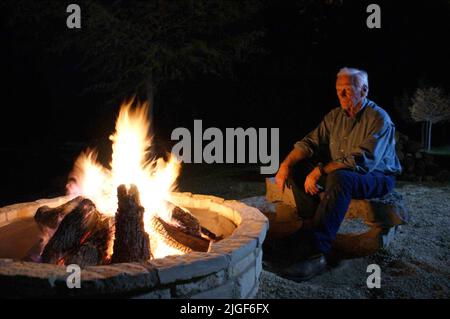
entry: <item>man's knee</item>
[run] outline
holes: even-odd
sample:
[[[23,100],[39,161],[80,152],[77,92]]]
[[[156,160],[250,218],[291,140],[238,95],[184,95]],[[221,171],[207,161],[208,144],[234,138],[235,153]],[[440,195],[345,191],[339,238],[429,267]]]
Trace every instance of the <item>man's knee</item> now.
[[[348,170],[340,169],[334,171],[327,175],[326,184],[326,188],[327,190],[336,189],[341,189],[351,187],[352,183],[352,179]]]

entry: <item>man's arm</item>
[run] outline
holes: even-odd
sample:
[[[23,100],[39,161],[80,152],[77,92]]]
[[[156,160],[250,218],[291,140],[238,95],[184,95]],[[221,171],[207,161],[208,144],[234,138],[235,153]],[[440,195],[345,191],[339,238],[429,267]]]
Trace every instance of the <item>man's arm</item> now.
[[[313,195],[317,194],[319,191],[318,186],[317,188],[317,183],[322,174],[319,168],[320,167],[315,167],[308,175],[305,180],[304,186],[305,190],[305,192],[310,194]],[[328,175],[329,174],[336,170],[350,168],[346,164],[338,162],[329,162],[323,169],[324,173]]]
[[[281,164],[282,165],[284,165],[290,168],[300,161],[308,157],[308,153],[307,153],[302,149],[298,148],[294,148],[288,155],[285,159]]]
[[[300,141],[296,142],[293,149],[282,163],[276,176],[275,177],[275,181],[278,187],[282,190],[284,190],[285,182],[289,175],[291,169],[295,164],[304,159],[312,156],[316,149],[318,149],[319,145],[328,143],[329,133],[329,122],[332,118],[332,112],[328,113],[320,124]]]
[[[308,154],[303,150],[298,148],[294,148],[282,163],[278,172],[275,178],[275,181],[278,187],[282,190],[284,189],[285,182],[289,175],[291,169],[293,165],[302,160],[306,158]],[[304,187],[306,192],[313,195],[319,192],[317,186],[317,182],[321,175],[320,169],[317,167],[310,172],[305,181]],[[336,170],[341,169],[349,168],[346,164],[337,162],[330,162],[324,167],[324,171],[327,175]]]
[[[381,119],[374,122],[367,136],[361,144],[353,149],[349,155],[342,159],[342,163],[355,170],[361,173],[367,173],[373,171],[387,156],[391,157],[396,156],[395,151],[395,129],[393,124],[389,120]]]
[[[331,173],[336,170],[343,169],[348,169],[349,167],[349,166],[343,163],[337,162],[331,162],[324,166],[324,171],[327,175]]]
[[[294,148],[288,155],[285,159],[281,164],[279,169],[275,177],[275,181],[278,187],[283,191],[284,189],[285,183],[290,173],[291,168],[298,162],[308,157],[308,153],[304,150],[300,148]]]

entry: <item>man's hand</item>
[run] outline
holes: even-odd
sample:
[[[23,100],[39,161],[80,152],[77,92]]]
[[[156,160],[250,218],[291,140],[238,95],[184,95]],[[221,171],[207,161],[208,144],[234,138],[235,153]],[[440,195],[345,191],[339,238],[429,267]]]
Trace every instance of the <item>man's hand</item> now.
[[[298,148],[294,148],[288,155],[285,160],[281,163],[280,167],[275,177],[275,182],[281,191],[284,191],[284,186],[285,188],[286,181],[289,176],[291,172],[291,167],[292,167],[297,163],[307,157],[307,154],[302,150]]]
[[[276,184],[281,191],[284,191],[285,184],[288,177],[290,173],[290,169],[288,165],[282,163],[275,177],[275,180]]]
[[[318,186],[317,188],[317,183],[321,175],[321,173],[318,167],[316,167],[309,173],[305,180],[304,186],[305,190],[305,192],[311,195],[316,195],[319,191]]]

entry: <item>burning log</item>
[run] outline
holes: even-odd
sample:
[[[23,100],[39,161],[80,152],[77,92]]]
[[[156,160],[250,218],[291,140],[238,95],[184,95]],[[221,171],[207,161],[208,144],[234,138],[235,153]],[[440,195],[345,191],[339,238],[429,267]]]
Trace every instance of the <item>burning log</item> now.
[[[201,228],[198,219],[188,212],[181,208],[172,204],[168,204],[170,212],[171,210],[171,215],[172,221],[176,223],[176,225],[180,227],[185,233],[195,236],[200,236],[200,230]]]
[[[101,258],[99,255],[97,247],[92,243],[88,242],[81,245],[76,253],[68,256],[64,258],[64,263],[67,265],[72,264],[76,264],[80,266],[80,267],[84,267],[93,265],[97,265]]]
[[[132,184],[127,192],[125,185],[120,185],[117,190],[118,198],[118,209],[115,216],[115,231],[114,250],[111,261],[114,263],[123,262],[127,262],[144,261],[150,259],[150,242],[148,234],[145,231],[143,218],[145,209],[141,206],[137,187]]]
[[[65,264],[76,263],[81,267],[106,263],[107,259],[107,249],[111,234],[109,223],[109,219],[103,217],[97,210],[93,202],[88,199],[83,199],[73,211],[68,214],[61,222],[55,233],[46,245],[42,254],[42,261],[46,263],[59,264]]]
[[[167,245],[179,250],[184,253],[188,253],[192,251],[200,251],[204,252],[208,251],[211,241],[215,241],[221,239],[206,228],[200,225],[200,223],[198,219],[188,211],[170,202],[166,202],[166,207],[170,212],[171,218],[170,222],[165,221],[159,217],[152,217],[152,227],[159,235],[161,240]]]
[[[56,208],[40,207],[35,215],[35,220],[43,231],[43,237],[30,252],[26,259],[32,261],[59,264],[77,264],[82,267],[101,264],[124,262],[144,261],[151,258],[151,245],[149,235],[145,232],[144,219],[144,207],[141,206],[137,187],[132,185],[128,191],[125,186],[121,184],[118,188],[118,209],[116,213],[114,225],[112,218],[107,218],[98,212],[93,202],[82,197],[78,197]],[[155,216],[152,220],[152,227],[157,235],[165,244],[182,252],[200,251],[207,252],[211,242],[221,239],[206,228],[200,225],[199,220],[187,210],[177,206],[167,201],[165,207],[169,210],[171,218],[167,221]],[[111,240],[113,232],[116,239]]]
[[[202,237],[206,238],[210,241],[216,241],[222,239],[206,228],[202,226],[197,218],[188,211],[180,207],[173,204],[174,203],[167,202],[167,206],[171,213],[172,221],[184,232],[195,237]]]
[[[108,255],[109,246],[112,240],[112,235],[114,232],[114,227],[112,218],[101,217],[92,229],[86,236],[87,236],[86,240],[82,243],[77,252],[66,257],[64,262],[67,264],[78,264],[81,268],[90,265],[109,264],[111,255]]]
[[[193,251],[207,252],[209,248],[210,242],[219,239],[216,235],[201,225],[197,218],[188,211],[169,202],[166,202],[166,207],[171,213],[171,218],[170,222],[165,221],[157,216],[152,219],[152,228],[158,233],[165,244],[186,253]]]
[[[203,237],[207,237],[208,238],[212,241],[217,241],[223,239],[223,236],[217,236],[217,235],[206,228],[202,226],[201,226],[200,230]]]
[[[204,252],[208,251],[210,241],[202,237],[191,234],[185,231],[185,229],[172,225],[157,217],[152,218],[152,225],[153,229],[157,232],[164,243],[169,246],[177,249],[185,253],[188,253],[192,251],[200,251]]]
[[[41,232],[39,240],[28,252],[24,259],[25,261],[42,262],[42,256],[43,251],[49,240],[54,234],[60,223],[64,218],[64,217],[75,209],[83,199],[83,197],[79,196],[55,208],[51,208],[48,206],[42,206],[38,208],[35,214],[34,218]]]
[[[29,249],[27,253],[23,259],[23,261],[34,262],[38,262],[38,263],[42,262],[42,253],[50,238],[49,236],[44,235],[39,238],[38,242]]]
[[[39,226],[42,231],[46,233],[49,229],[55,231],[58,226],[65,216],[74,210],[80,203],[83,199],[83,197],[79,196],[64,204],[54,208],[51,208],[47,206],[43,206],[39,207],[35,214],[34,218],[36,222]]]

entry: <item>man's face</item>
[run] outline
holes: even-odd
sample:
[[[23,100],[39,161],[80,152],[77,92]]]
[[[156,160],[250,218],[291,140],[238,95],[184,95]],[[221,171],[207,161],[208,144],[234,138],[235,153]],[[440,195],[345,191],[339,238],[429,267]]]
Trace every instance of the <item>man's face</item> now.
[[[352,77],[348,75],[342,75],[337,78],[336,85],[337,94],[342,108],[345,110],[356,107],[364,98],[364,93],[361,87],[359,87],[352,81]]]

